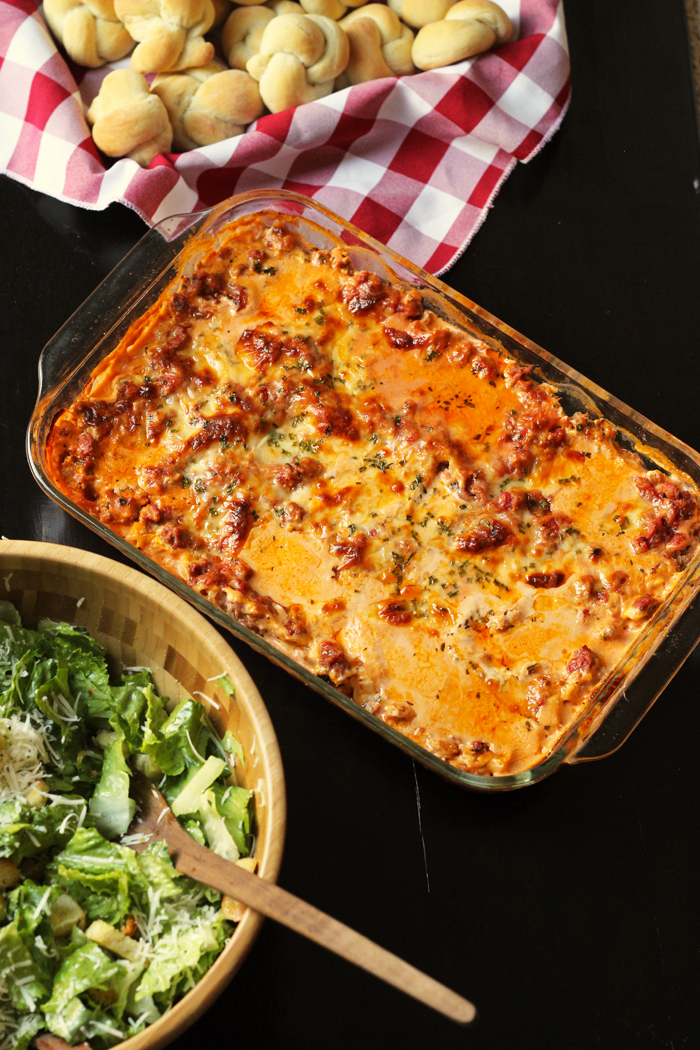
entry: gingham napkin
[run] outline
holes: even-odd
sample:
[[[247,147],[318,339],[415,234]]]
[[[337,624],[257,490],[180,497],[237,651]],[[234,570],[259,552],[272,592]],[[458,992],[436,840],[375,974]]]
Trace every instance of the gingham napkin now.
[[[89,72],[76,66],[58,50],[32,0],[0,0],[0,171],[46,194],[91,209],[102,209],[115,200],[135,209],[149,225],[175,213],[189,213],[217,203],[234,193],[257,188],[289,188],[311,196],[434,274],[447,270],[478,229],[503,181],[518,161],[528,161],[558,129],[569,100],[569,62],[562,3],[557,0],[499,0],[516,26],[512,42],[482,56],[439,70],[358,85],[286,112],[262,117],[245,134],[192,152],[157,157],[145,171],[128,158],[106,163],[93,144],[83,113],[111,66]]]

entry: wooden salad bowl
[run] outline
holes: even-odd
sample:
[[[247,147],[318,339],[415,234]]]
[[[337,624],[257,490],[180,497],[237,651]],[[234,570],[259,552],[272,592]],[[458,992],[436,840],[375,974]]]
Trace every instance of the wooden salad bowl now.
[[[25,625],[33,629],[42,618],[64,620],[83,627],[108,650],[111,674],[117,676],[122,667],[142,666],[150,669],[158,692],[178,701],[188,695],[206,706],[209,718],[221,738],[229,729],[242,745],[246,763],[236,763],[237,783],[254,791],[255,836],[259,875],[270,882],[276,882],[282,859],[286,817],[286,799],[281,756],[270,716],[253,681],[244,666],[213,625],[178,596],[139,571],[86,551],[48,543],[0,540],[0,598],[13,602]],[[168,1044],[196,1021],[228,984],[247,955],[264,919],[260,914],[247,909],[224,950],[202,979],[166,1014],[142,1032],[119,1044],[112,1050],[155,1050]],[[236,690],[230,698],[215,679],[225,673]]]

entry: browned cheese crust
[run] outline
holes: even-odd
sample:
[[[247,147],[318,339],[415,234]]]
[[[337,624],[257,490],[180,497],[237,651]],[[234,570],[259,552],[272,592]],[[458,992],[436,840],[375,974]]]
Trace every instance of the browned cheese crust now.
[[[552,389],[526,368],[426,311],[418,293],[353,268],[344,248],[318,251],[295,230],[293,219],[268,214],[239,220],[205,252],[193,273],[171,285],[97,369],[76,401],[55,421],[48,450],[53,480],[75,503],[239,621],[316,674],[323,675],[371,712],[460,769],[497,776],[539,763],[649,625],[696,546],[699,525],[696,495],[687,478],[646,471],[639,457],[622,448],[610,423],[580,415],[567,418]]]

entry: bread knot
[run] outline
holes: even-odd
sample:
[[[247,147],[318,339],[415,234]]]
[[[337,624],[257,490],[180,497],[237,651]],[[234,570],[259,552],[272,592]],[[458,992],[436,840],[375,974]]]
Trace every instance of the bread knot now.
[[[100,150],[111,157],[127,156],[146,168],[156,155],[171,151],[172,131],[164,103],[155,95],[151,94],[144,76],[130,69],[119,69],[108,74],[102,83],[99,93],[87,112],[87,120],[92,126],[93,139]]]
[[[212,29],[215,29],[224,24],[231,11],[232,5],[232,0],[212,0],[214,8],[214,19],[212,25]]]
[[[459,0],[387,0],[389,6],[403,22],[412,27],[418,29],[430,23],[445,19],[448,10],[456,4]]]
[[[94,68],[125,57],[134,46],[134,40],[115,13],[114,0],[44,0],[44,15],[54,35],[63,46],[71,59],[80,65]]]
[[[444,19],[424,26],[418,33],[413,44],[412,55],[415,65],[422,70],[429,70],[451,64],[485,51],[496,45],[507,43],[512,33],[512,24],[506,13],[495,3],[485,0],[460,0],[447,11]]]
[[[384,77],[409,75],[415,72],[412,56],[413,31],[401,23],[394,11],[382,4],[371,3],[345,16],[340,24],[347,34],[350,44],[350,55],[345,75],[348,84],[356,84]]]
[[[236,8],[229,16],[222,31],[222,47],[229,65],[234,69],[245,70],[248,60],[259,52],[263,33],[268,23],[275,17],[275,13],[266,6],[255,5]]]
[[[357,8],[365,4],[367,0],[326,0],[299,0],[304,11],[308,14],[320,15],[337,20],[341,19],[345,14],[349,8]]]
[[[247,71],[259,82],[262,99],[271,112],[279,112],[303,103],[316,100],[331,93],[335,79],[346,67],[349,56],[349,45],[347,37],[336,21],[323,16],[287,14],[274,17],[264,29],[259,52],[247,62]]]
[[[211,28],[215,15],[212,0],[115,0],[115,12],[134,38],[139,42],[132,55],[131,61],[132,69],[142,73],[180,70],[207,64],[214,57],[214,46],[202,37]]]
[[[245,127],[261,115],[264,108],[257,83],[247,72],[236,69],[228,69],[220,62],[214,61],[205,66],[177,73],[162,73],[155,78],[151,86],[152,92],[160,98],[165,106],[173,131],[173,145],[178,152],[212,144],[243,133]]]

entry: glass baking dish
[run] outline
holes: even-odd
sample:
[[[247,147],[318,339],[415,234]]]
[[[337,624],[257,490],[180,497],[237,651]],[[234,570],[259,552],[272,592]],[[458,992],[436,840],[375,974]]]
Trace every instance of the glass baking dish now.
[[[51,482],[46,461],[46,442],[54,419],[77,395],[98,363],[116,347],[133,321],[148,308],[176,274],[183,251],[187,250],[188,268],[196,257],[197,235],[209,238],[228,222],[260,210],[294,214],[301,233],[320,247],[332,247],[343,240],[357,269],[373,269],[379,276],[420,290],[425,306],[456,326],[498,348],[525,365],[535,365],[539,376],[555,386],[565,411],[605,417],[618,428],[618,441],[640,455],[648,469],[674,467],[700,487],[700,455],[460,294],[313,201],[298,194],[282,190],[247,192],[199,214],[169,217],[150,230],[44,348],[39,361],[39,393],[27,435],[27,452],[32,471],[41,488],[59,505],[222,626],[421,763],[456,784],[485,791],[512,789],[536,782],[555,771],[563,762],[574,763],[607,756],[622,744],[690,654],[700,638],[700,602],[695,601],[700,583],[700,547],[681,573],[672,592],[620,663],[601,682],[576,719],[569,724],[552,752],[530,769],[504,776],[484,776],[459,770],[408,738],[272,646],[75,505]]]

